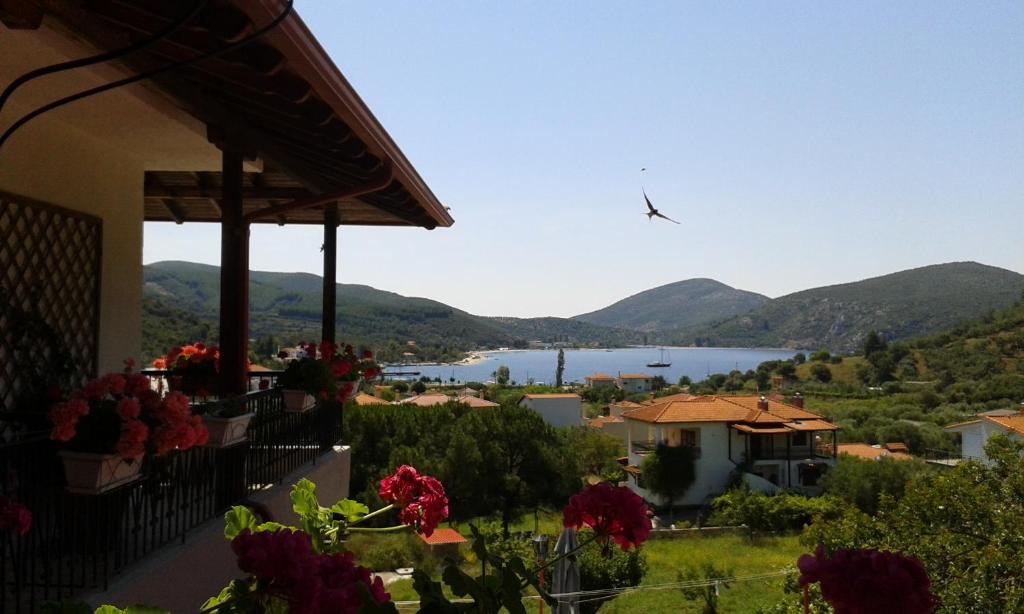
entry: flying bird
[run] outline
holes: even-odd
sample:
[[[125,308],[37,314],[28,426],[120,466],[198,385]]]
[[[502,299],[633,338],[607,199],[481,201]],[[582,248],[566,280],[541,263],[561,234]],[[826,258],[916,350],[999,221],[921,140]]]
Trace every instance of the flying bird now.
[[[668,217],[660,213],[652,204],[642,187],[643,193],[646,203],[648,210],[645,214],[649,217],[649,221],[656,216],[677,224],[681,223]]]

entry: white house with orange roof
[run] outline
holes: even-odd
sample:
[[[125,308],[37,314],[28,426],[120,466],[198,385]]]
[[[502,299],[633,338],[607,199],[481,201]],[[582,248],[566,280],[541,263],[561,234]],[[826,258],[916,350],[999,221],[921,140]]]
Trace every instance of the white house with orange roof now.
[[[600,373],[596,373],[585,377],[585,384],[587,388],[595,389],[604,388],[612,388],[616,387],[616,378],[610,375]]]
[[[818,480],[835,462],[835,435],[838,427],[823,420],[821,416],[802,410],[802,397],[786,402],[754,396],[700,396],[654,403],[622,414],[627,440],[629,487],[646,500],[663,504],[668,504],[645,488],[641,469],[644,457],[654,452],[658,444],[693,447],[696,480],[676,505],[703,505],[725,490],[734,471],[745,466],[744,479],[756,489],[767,491],[790,490],[811,494],[818,493]]]
[[[977,419],[948,426],[944,430],[960,434],[961,440],[961,457],[970,460],[978,460],[986,464],[992,464],[984,449],[988,441],[993,435],[1000,434],[1018,441],[1024,439],[1024,402],[1016,413],[1008,415],[979,414]]]
[[[581,397],[577,394],[565,393],[553,393],[549,394],[526,394],[519,401],[519,406],[531,409],[539,414],[549,424],[554,427],[577,426],[583,426],[583,409]]]
[[[617,379],[618,385],[626,394],[640,394],[650,392],[653,388],[653,375],[639,374],[620,374]]]

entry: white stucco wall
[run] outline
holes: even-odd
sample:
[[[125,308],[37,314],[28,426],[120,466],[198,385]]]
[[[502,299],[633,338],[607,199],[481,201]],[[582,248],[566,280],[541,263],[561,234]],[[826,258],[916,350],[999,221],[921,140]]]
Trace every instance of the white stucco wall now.
[[[40,116],[20,129],[0,150],[0,190],[99,217],[103,222],[98,371],[119,370],[126,357],[138,358],[141,348],[143,212],[144,171],[149,170],[219,170],[220,153],[206,139],[204,126],[147,85],[138,84],[87,98]],[[39,30],[9,30],[0,25],[0,49],[15,49],[18,53],[0,53],[0,83],[5,84],[34,68],[94,54],[98,50],[66,32],[47,17]],[[114,61],[38,79],[19,89],[6,105],[0,120],[0,132],[21,116],[58,97],[125,76],[129,72]]]
[[[683,423],[659,425],[655,427],[655,441],[668,440],[670,429],[684,428],[699,431],[700,456],[695,461],[696,479],[685,495],[675,501],[675,505],[700,505],[708,503],[710,498],[724,492],[728,483],[730,474],[736,465],[728,458],[728,444],[729,430],[725,423]],[[632,441],[648,441],[649,423],[626,419],[629,463],[640,467],[645,455],[633,452]],[[668,503],[639,485],[631,478],[628,482],[630,488],[644,499],[664,505]]]
[[[538,413],[549,424],[554,427],[579,426],[583,425],[582,400],[577,396],[571,397],[547,398],[525,398],[520,402],[521,406],[529,408]]]
[[[636,394],[648,392],[651,390],[651,379],[638,379],[630,378],[620,380],[620,387],[628,394]]]
[[[124,358],[139,356],[141,350],[143,198],[144,170],[140,162],[88,135],[65,127],[44,117],[32,128],[30,137],[13,141],[0,152],[0,190],[93,215],[102,219],[103,230],[98,370],[102,372],[121,369]]]
[[[953,428],[948,430],[959,432],[961,436],[961,454],[965,459],[980,460],[987,465],[992,463],[986,454],[984,448],[988,441],[993,435],[1000,434],[1009,437],[1014,440],[1021,440],[1020,436],[986,420],[972,424],[968,424]]]

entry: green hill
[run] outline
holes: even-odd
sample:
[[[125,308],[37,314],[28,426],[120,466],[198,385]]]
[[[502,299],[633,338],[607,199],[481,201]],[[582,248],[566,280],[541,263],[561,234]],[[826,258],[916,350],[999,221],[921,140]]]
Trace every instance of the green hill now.
[[[949,330],[958,324],[1011,304],[1024,292],[1024,276],[1008,270],[972,262],[959,262],[922,267],[850,283],[812,289],[784,296],[765,303],[751,312],[706,325],[689,328],[675,337],[676,342],[715,346],[827,348],[835,352],[850,352],[859,350],[869,330],[877,330],[890,340],[909,340]]]
[[[649,332],[670,332],[749,312],[770,299],[762,295],[736,289],[712,279],[698,278],[672,283],[638,293],[597,311],[575,316],[574,319],[600,325]]]
[[[516,319],[480,317],[430,299],[408,297],[362,285],[338,284],[337,326],[339,338],[354,344],[364,344],[377,348],[385,360],[398,360],[407,349],[405,341],[415,341],[419,358],[426,360],[460,359],[462,351],[486,347],[525,346],[529,340],[552,341],[559,340],[582,345],[617,345],[640,342],[642,335],[559,318]],[[144,266],[144,355],[151,358],[165,351],[170,345],[199,339],[210,340],[216,338],[219,309],[219,267],[186,262],[170,261]],[[322,278],[313,274],[252,271],[250,275],[250,333],[253,338],[273,337],[283,344],[319,338],[322,300]]]

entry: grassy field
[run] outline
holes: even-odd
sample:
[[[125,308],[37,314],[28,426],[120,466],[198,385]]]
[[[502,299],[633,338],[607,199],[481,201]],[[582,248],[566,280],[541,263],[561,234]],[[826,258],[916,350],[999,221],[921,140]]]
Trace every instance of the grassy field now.
[[[832,364],[828,362],[821,363],[817,362],[808,362],[797,366],[796,371],[797,377],[805,382],[814,380],[810,373],[811,366],[815,364],[825,364],[830,370],[832,374],[832,381],[836,383],[843,383],[853,385],[861,385],[856,373],[857,365],[866,365],[866,361],[863,357],[857,356],[852,357],[843,357],[842,362],[838,364]]]
[[[696,567],[708,560],[717,567],[731,571],[733,576],[746,576],[795,567],[796,559],[804,552],[796,536],[759,538],[754,541],[738,536],[718,536],[703,538],[649,541],[644,547],[649,567],[643,583],[647,587],[677,582],[677,572],[689,566]],[[677,589],[639,591],[625,594],[605,604],[599,612],[608,614],[641,612],[645,614],[676,613],[700,613],[702,608],[701,604],[686,600]],[[758,607],[775,604],[782,596],[783,578],[737,583],[721,591],[720,611],[736,613],[754,612]],[[394,601],[410,601],[418,599],[409,579],[389,584],[388,589]]]

